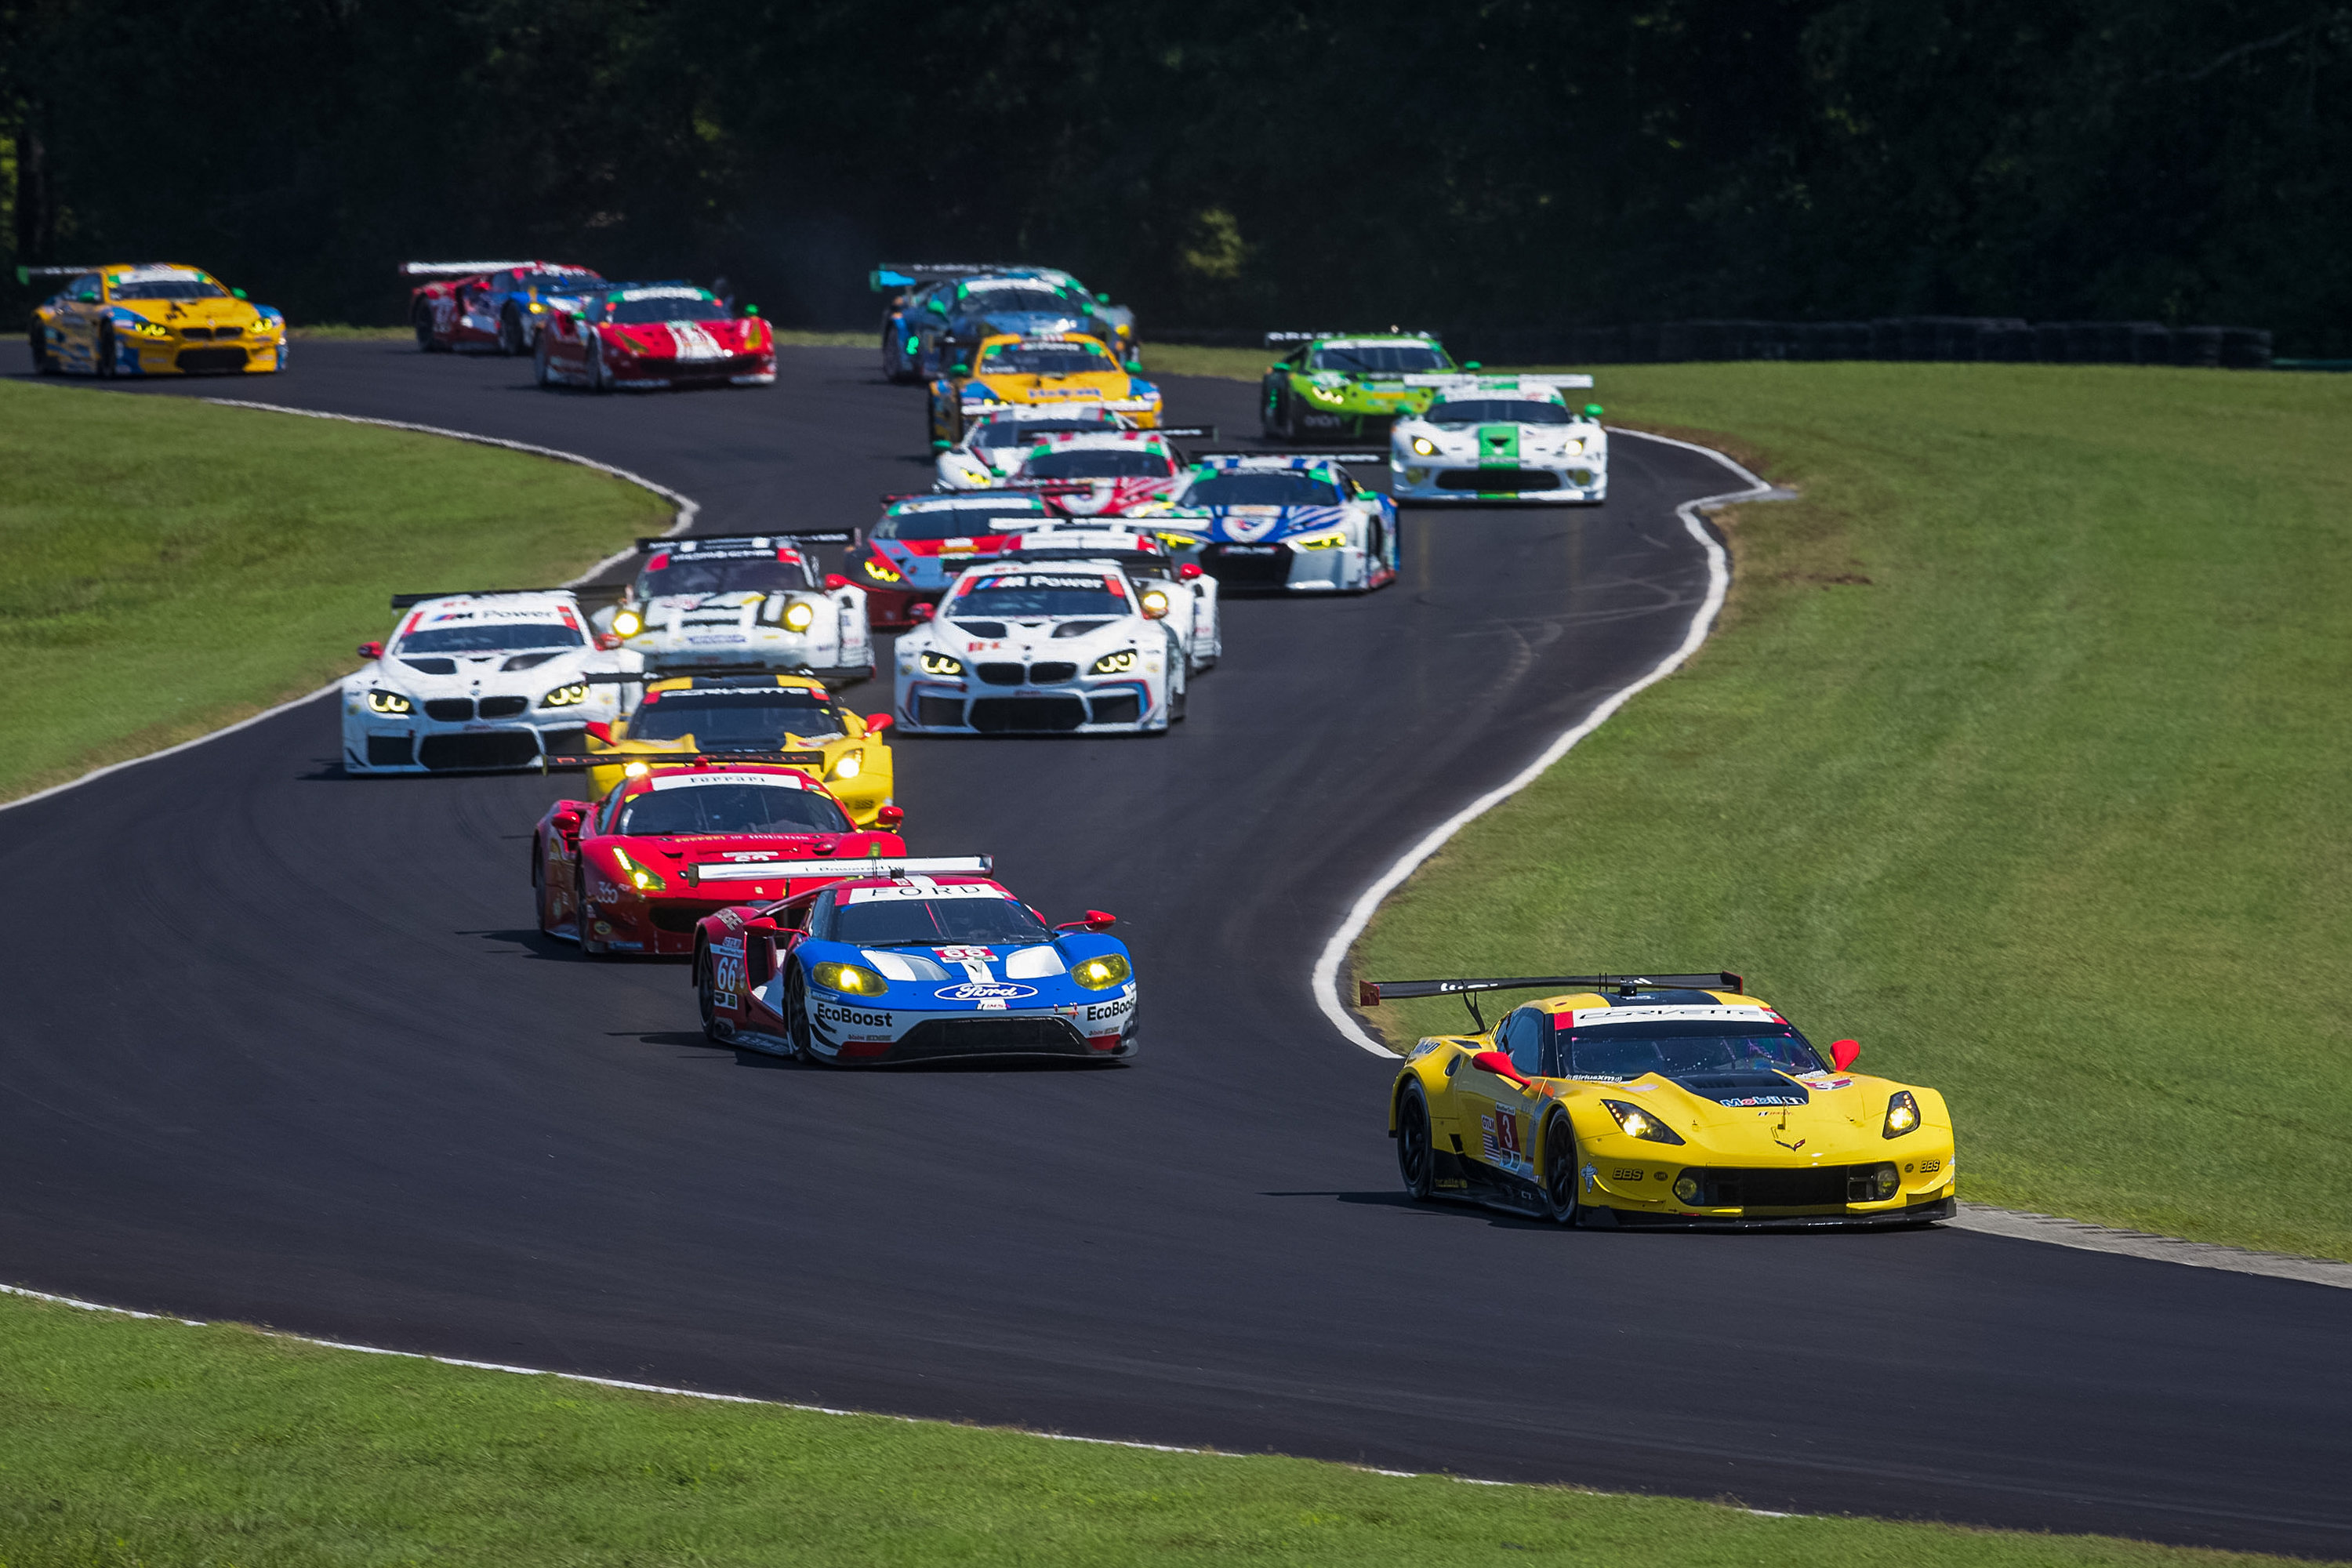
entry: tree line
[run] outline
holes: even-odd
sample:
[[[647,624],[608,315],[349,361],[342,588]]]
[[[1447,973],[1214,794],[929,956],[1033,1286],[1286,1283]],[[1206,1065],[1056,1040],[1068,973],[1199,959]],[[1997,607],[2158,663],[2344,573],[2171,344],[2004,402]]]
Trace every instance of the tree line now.
[[[2346,244],[2352,10],[2291,0],[0,0],[0,194],[9,208],[6,264],[170,258],[203,265],[304,321],[400,321],[399,260],[477,254],[584,260],[614,277],[720,276],[781,323],[862,326],[876,314],[864,273],[877,258],[1046,261],[1127,300],[1152,325],[1331,327],[1491,321],[1570,325],[1747,316],[1798,321],[1941,313],[2272,327],[2283,353],[2352,354],[2352,247]]]

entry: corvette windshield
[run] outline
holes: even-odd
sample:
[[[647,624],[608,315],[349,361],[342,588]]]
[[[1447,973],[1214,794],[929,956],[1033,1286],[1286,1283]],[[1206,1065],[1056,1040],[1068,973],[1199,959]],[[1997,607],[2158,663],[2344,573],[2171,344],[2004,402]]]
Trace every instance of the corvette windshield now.
[[[806,565],[794,554],[789,559],[782,552],[735,557],[656,555],[640,576],[637,592],[644,598],[663,595],[750,592],[767,593],[812,588],[814,584]]]
[[[961,619],[1125,616],[1129,612],[1127,598],[1117,578],[1097,574],[1051,574],[1029,572],[982,575],[970,579],[957,595],[950,615]]]
[[[1569,1076],[1628,1079],[1654,1072],[1668,1078],[1738,1069],[1777,1071],[1789,1074],[1819,1073],[1829,1070],[1804,1037],[1791,1027],[1743,1022],[1711,1025],[1684,1021],[1625,1024],[1569,1032]]]
[[[845,833],[851,830],[847,818],[828,796],[815,791],[772,785],[711,784],[650,791],[635,797],[625,806],[617,830],[622,835],[654,836],[698,834],[780,834]]]
[[[1526,399],[1464,399],[1437,402],[1423,416],[1430,422],[1442,425],[1461,425],[1488,423],[1555,426],[1572,424],[1572,414],[1561,405]]]
[[[703,750],[772,750],[789,734],[809,741],[833,740],[845,732],[840,710],[829,698],[808,689],[778,688],[768,689],[681,691],[650,694],[627,725],[626,739],[676,741],[691,736]]]
[[[940,899],[911,899],[838,903],[834,909],[829,939],[866,946],[963,944],[1025,944],[1050,942],[1054,933],[1018,900],[1009,898],[975,897]]]
[[[1026,478],[1049,479],[1077,479],[1164,478],[1177,470],[1174,463],[1167,456],[1143,448],[1077,448],[1037,453],[1027,459],[1022,470]]]
[[[492,622],[452,626],[427,627],[412,632],[399,639],[398,650],[402,655],[415,654],[480,653],[520,650],[572,648],[584,646],[585,638],[580,630],[561,625],[509,622]]]
[[[1297,470],[1252,471],[1244,470],[1212,473],[1193,479],[1179,504],[1194,507],[1225,507],[1244,505],[1298,506],[1338,505],[1341,500],[1338,485],[1316,475]]]
[[[1098,348],[1084,343],[1049,343],[1045,344],[1005,344],[988,351],[982,361],[982,374],[1029,374],[1053,376],[1115,373],[1119,366]]]
[[[615,324],[645,324],[673,321],[727,320],[727,310],[714,300],[698,295],[692,297],[663,297],[631,300],[607,300],[603,319]]]
[[[1359,373],[1391,374],[1444,371],[1453,368],[1443,352],[1429,344],[1353,344],[1346,346],[1323,346],[1313,350],[1309,357],[1310,369]]]
[[[1043,508],[1030,498],[1010,498],[996,505],[961,506],[887,515],[875,526],[875,537],[927,542],[979,536],[994,531],[1015,531],[1038,524],[1046,519]]]
[[[974,446],[992,449],[1024,446],[1048,434],[1088,432],[1117,428],[1108,416],[1097,416],[1093,417],[1024,421],[992,420],[984,425],[975,433]]]

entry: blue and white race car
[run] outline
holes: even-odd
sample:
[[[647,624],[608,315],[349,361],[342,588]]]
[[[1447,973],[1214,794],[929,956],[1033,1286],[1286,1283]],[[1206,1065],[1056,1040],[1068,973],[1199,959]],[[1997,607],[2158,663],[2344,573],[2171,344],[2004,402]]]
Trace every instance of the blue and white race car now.
[[[1200,542],[1185,554],[1229,589],[1303,592],[1363,592],[1395,581],[1399,561],[1396,505],[1387,497],[1359,483],[1346,465],[1385,462],[1387,454],[1210,454],[1194,462],[1188,479],[1164,507],[1150,504],[1128,510],[1127,521],[1160,531],[1171,542],[1186,533]]]
[[[961,1058],[1055,1057],[1090,1061],[1131,1059],[1137,1049],[1138,989],[1131,958],[1123,942],[1104,933],[1114,917],[1099,910],[1055,927],[991,877],[988,857],[906,860],[767,862],[763,878],[824,879],[773,903],[726,907],[699,921],[692,973],[705,1033],[715,1041],[830,1065],[881,1065]]]

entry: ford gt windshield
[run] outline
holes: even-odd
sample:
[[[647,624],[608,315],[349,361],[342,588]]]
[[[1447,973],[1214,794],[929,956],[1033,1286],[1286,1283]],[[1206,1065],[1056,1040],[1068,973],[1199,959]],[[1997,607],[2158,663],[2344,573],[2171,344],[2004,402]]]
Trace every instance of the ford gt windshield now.
[[[838,806],[827,796],[816,791],[776,785],[714,783],[656,789],[633,798],[625,807],[616,831],[622,835],[656,836],[703,834],[775,835],[848,833],[852,826]]]
[[[1146,449],[1098,448],[1078,448],[1038,453],[1028,458],[1022,468],[1025,478],[1045,479],[1141,478],[1164,478],[1174,471],[1174,465],[1167,456]]]
[[[1116,577],[1100,574],[1016,573],[974,577],[966,583],[948,614],[960,619],[990,618],[1015,619],[1078,616],[1122,616],[1129,613],[1127,598]]]
[[[1743,1069],[1796,1074],[1821,1073],[1829,1069],[1803,1037],[1791,1027],[1736,1021],[1715,1025],[1688,1021],[1662,1021],[1574,1029],[1568,1034],[1565,1077],[1628,1080],[1652,1072],[1671,1079],[1690,1075]]]
[[[1572,424],[1572,415],[1561,405],[1528,399],[1470,399],[1442,401],[1433,405],[1423,417],[1432,423],[1443,425],[1493,423],[1554,426]]]
[[[1050,376],[1117,372],[1119,366],[1100,350],[1087,343],[1045,343],[1036,344],[1002,345],[986,353],[981,365],[982,374],[1030,374]]]
[[[1434,347],[1418,344],[1370,343],[1318,347],[1309,356],[1310,369],[1388,374],[1445,371],[1452,368],[1443,353]]]
[[[638,580],[638,594],[646,598],[663,595],[746,592],[766,593],[811,589],[814,584],[806,566],[797,556],[786,561],[780,552],[732,557],[655,556]]]
[[[834,909],[827,936],[834,941],[867,946],[958,944],[1029,944],[1051,942],[1054,933],[1016,899],[985,896],[865,900],[839,903]],[[866,889],[847,889],[850,896]]]
[[[468,653],[572,648],[584,646],[584,636],[576,628],[561,625],[506,622],[492,622],[445,627],[430,627],[412,632],[400,639],[397,650],[401,655]]]
[[[1213,508],[1246,505],[1295,506],[1338,505],[1342,500],[1337,485],[1318,476],[1298,470],[1254,471],[1220,471],[1195,479],[1183,494],[1180,506]]]
[[[833,739],[845,733],[839,708],[828,698],[812,689],[796,688],[744,689],[652,693],[628,723],[626,739],[643,741],[679,741],[691,735],[699,748],[713,751],[768,751],[781,744],[788,733],[810,741]]]

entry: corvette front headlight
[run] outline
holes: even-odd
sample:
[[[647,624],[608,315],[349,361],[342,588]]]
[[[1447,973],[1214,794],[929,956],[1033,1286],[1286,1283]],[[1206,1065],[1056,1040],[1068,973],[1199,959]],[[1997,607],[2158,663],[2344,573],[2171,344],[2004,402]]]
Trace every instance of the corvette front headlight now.
[[[859,965],[837,963],[822,963],[814,966],[812,977],[817,985],[840,994],[867,996],[883,994],[888,984],[878,974]]]
[[[541,702],[541,708],[557,708],[581,704],[588,700],[590,688],[585,681],[575,681],[555,689],[545,694]]]
[[[844,754],[836,763],[828,776],[832,779],[845,781],[856,778],[862,771],[862,754],[855,750]]]
[[[1622,1131],[1642,1140],[1668,1144],[1682,1144],[1685,1141],[1655,1116],[1641,1107],[1612,1100],[1603,1100],[1602,1103],[1615,1120]]]
[[[624,608],[617,613],[611,625],[613,634],[625,638],[635,636],[644,629],[645,623],[641,615],[635,610]]]
[[[813,625],[814,617],[814,608],[805,601],[794,601],[784,609],[781,620],[786,628],[797,632],[804,632]]]
[[[1344,531],[1330,530],[1294,537],[1286,542],[1294,547],[1302,550],[1322,550],[1344,547],[1349,542]]]
[[[1091,673],[1097,675],[1118,674],[1131,671],[1136,666],[1139,655],[1133,648],[1103,655],[1091,665]]]
[[[1921,1119],[1916,1098],[1907,1090],[1899,1090],[1891,1097],[1886,1109],[1882,1137],[1892,1139],[1905,1135],[1917,1129]]]
[[[404,715],[412,712],[414,705],[408,697],[393,691],[379,689],[369,690],[366,700],[369,710],[376,713],[389,715]]]
[[[1081,987],[1098,990],[1107,989],[1124,982],[1131,973],[1129,963],[1125,957],[1118,954],[1106,954],[1083,961],[1071,970],[1071,977]]]
[[[919,653],[919,663],[923,673],[937,676],[959,676],[964,673],[964,667],[961,660],[950,655],[929,650]]]
[[[1435,442],[1425,437],[1417,436],[1412,438],[1410,445],[1411,449],[1414,454],[1425,457],[1438,455],[1439,448]]]

